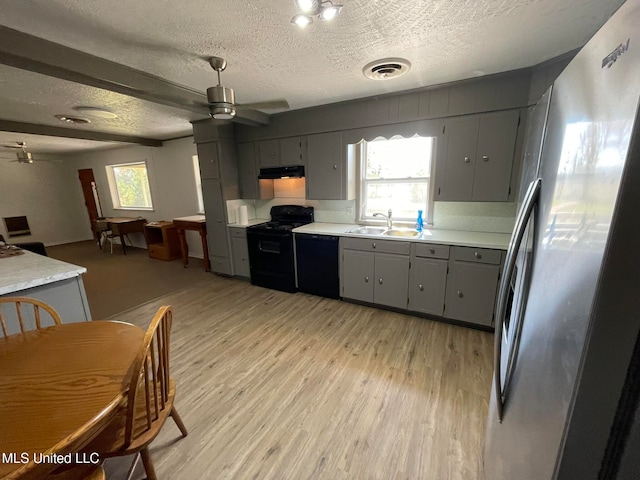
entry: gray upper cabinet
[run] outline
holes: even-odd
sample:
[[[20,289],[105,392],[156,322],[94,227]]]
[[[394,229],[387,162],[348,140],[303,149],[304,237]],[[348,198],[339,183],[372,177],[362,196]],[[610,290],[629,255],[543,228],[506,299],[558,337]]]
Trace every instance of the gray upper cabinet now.
[[[439,201],[508,201],[515,150],[520,110],[509,110],[484,114],[453,118],[446,122],[444,161],[438,162],[437,183],[435,199]]]
[[[255,155],[255,144],[251,142],[249,143],[241,143],[237,145],[238,161],[239,179],[242,198],[249,199],[254,199],[259,198],[258,193],[258,172]]]
[[[515,146],[520,114],[519,110],[482,114],[480,118],[472,199],[474,201],[507,201],[509,197],[509,191],[514,158]]]
[[[342,200],[347,199],[348,193],[347,178],[348,172],[342,140],[342,132],[333,132],[307,136],[307,159],[306,178],[307,198],[318,200]]]
[[[201,179],[207,179],[211,178],[216,179],[220,178],[219,167],[219,151],[218,142],[210,142],[206,143],[197,144],[197,148],[201,177]]]
[[[259,167],[263,168],[279,166],[280,164],[278,145],[278,140],[273,139],[271,140],[265,140],[257,142],[258,155],[259,161]]]
[[[443,201],[471,201],[474,181],[475,160],[479,123],[479,115],[452,119],[446,124],[447,131],[446,136],[447,146],[445,158],[443,178],[436,192],[436,199]]]
[[[256,142],[259,168],[265,168],[283,166],[303,165],[306,141],[305,137],[297,136],[293,137],[265,140]]]
[[[306,137],[289,137],[289,138],[278,139],[278,143],[280,158],[280,165],[285,166],[304,165],[305,161],[304,155],[306,150]]]
[[[241,192],[241,197],[245,199],[270,199],[274,197],[273,180],[258,180],[259,169],[256,154],[257,146],[253,141],[248,143],[240,143],[237,147],[239,180]]]

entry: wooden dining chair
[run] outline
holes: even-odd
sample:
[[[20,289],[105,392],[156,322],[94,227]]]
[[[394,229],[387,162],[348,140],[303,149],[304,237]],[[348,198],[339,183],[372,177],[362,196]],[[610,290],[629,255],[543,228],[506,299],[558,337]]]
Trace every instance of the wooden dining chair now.
[[[174,405],[175,384],[169,373],[170,333],[172,321],[172,310],[170,306],[163,306],[158,310],[146,332],[140,352],[135,361],[126,403],[116,415],[115,419],[83,450],[87,452],[98,452],[101,458],[139,454],[143,462],[147,478],[151,480],[157,479],[148,448],[149,444],[156,438],[169,416],[173,418],[184,438],[188,433]],[[138,459],[137,455],[129,473],[131,475]]]
[[[59,325],[62,323],[61,318],[57,311],[51,306],[37,299],[26,297],[0,297],[0,325],[3,337],[9,336],[10,330],[7,320],[13,320],[17,319],[20,329],[20,333],[35,329],[41,329],[51,325]],[[6,306],[13,304],[13,308]],[[15,309],[15,318],[12,314]],[[46,314],[42,315],[43,310]]]

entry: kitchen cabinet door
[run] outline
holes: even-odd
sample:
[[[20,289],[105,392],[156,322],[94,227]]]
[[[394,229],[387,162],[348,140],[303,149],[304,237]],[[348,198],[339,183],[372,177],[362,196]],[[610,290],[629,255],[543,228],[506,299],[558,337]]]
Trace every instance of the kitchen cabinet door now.
[[[346,298],[368,302],[374,302],[374,253],[351,250],[343,250],[342,273],[342,296]]]
[[[253,143],[241,143],[237,145],[240,185],[242,198],[249,199],[255,199],[259,198],[258,193],[258,170],[256,167],[255,148],[255,144]]]
[[[260,168],[271,167],[275,167],[280,165],[278,146],[278,140],[275,139],[271,140],[266,140],[257,142],[259,163]]]
[[[291,138],[278,139],[279,145],[278,144],[280,159],[279,157],[280,165],[287,166],[304,165],[303,159],[302,138],[300,137],[289,137]]]
[[[475,115],[453,119],[447,122],[447,150],[446,148],[444,179],[440,181],[436,195],[437,200],[444,201],[471,201],[474,182],[475,161],[478,137],[479,121],[479,116]]]
[[[375,253],[375,264],[374,303],[402,309],[407,309],[408,293],[409,257],[400,255],[381,253]]]
[[[445,292],[447,280],[447,270],[448,260],[429,258],[422,258],[418,257],[411,260],[409,288],[409,310],[439,316],[443,315],[445,299]]]
[[[444,317],[485,326],[492,326],[495,301],[499,278],[500,266],[487,264],[455,261],[450,261],[447,279]]]
[[[220,178],[219,165],[219,157],[218,142],[210,142],[206,143],[197,144],[196,149],[197,147],[198,158],[201,176],[201,179],[216,179]]]
[[[221,181],[213,179],[207,179],[202,181],[203,198],[204,203],[207,228],[207,235],[210,255],[220,257],[229,257],[229,250],[227,238],[226,216],[225,213],[226,206],[223,200]]]
[[[337,200],[346,199],[346,171],[342,145],[342,132],[332,132],[307,136],[307,158],[306,177],[307,199],[328,200]]]
[[[231,241],[234,270],[235,275],[249,278],[250,274],[248,250],[248,246],[246,237],[240,237],[232,236]]]
[[[520,112],[516,110],[483,114],[480,119],[473,188],[472,201],[508,201],[517,132]]]

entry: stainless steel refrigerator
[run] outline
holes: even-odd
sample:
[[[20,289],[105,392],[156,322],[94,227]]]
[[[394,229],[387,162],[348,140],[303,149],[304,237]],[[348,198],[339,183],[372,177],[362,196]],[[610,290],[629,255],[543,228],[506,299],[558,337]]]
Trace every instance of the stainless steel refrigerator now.
[[[517,220],[502,277],[496,310],[495,369],[487,426],[484,459],[485,480],[618,479],[640,479],[640,452],[629,452],[634,438],[640,437],[640,421],[637,407],[640,396],[640,215],[640,127],[638,104],[640,93],[640,0],[628,0],[580,51],[530,113]]]

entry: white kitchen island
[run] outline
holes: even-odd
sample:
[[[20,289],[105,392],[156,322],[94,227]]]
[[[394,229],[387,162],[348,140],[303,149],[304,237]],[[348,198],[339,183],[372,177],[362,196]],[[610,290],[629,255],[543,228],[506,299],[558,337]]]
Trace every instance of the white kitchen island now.
[[[0,297],[22,296],[35,298],[51,305],[60,313],[63,322],[76,322],[92,320],[82,278],[82,274],[86,272],[86,268],[57,260],[24,250],[24,254],[0,259]],[[9,333],[17,333],[17,326],[9,319]]]

